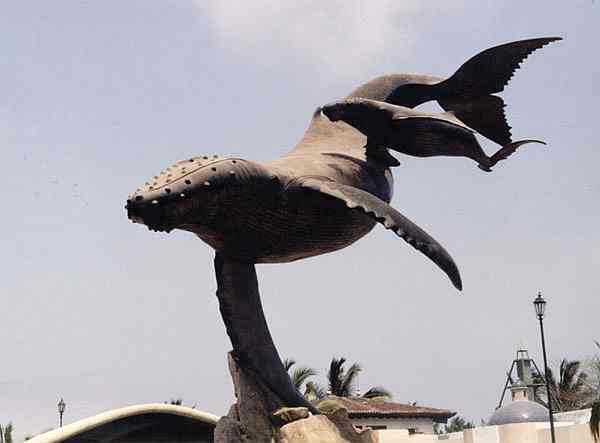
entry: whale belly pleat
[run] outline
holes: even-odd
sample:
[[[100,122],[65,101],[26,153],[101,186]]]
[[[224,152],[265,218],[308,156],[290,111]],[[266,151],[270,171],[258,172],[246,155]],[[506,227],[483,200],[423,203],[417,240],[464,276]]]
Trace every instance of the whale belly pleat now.
[[[354,213],[338,202],[333,202],[322,195],[306,190],[300,190],[267,196],[253,192],[238,193],[231,191],[228,196],[220,196],[218,203],[204,208],[203,222],[192,229],[196,234],[216,250],[224,254],[247,262],[264,263],[290,262],[295,260],[341,249],[356,241],[370,231],[375,223],[363,214]]]

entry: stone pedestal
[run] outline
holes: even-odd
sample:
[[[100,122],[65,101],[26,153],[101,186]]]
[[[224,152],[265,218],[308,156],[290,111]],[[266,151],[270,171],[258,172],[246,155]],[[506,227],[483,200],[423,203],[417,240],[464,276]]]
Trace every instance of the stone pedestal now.
[[[277,430],[275,441],[277,443],[375,443],[378,441],[371,430],[358,430],[354,428],[349,419],[346,409],[339,409],[331,414],[312,416],[286,424]]]
[[[229,353],[228,360],[237,402],[230,409],[228,415],[220,419],[215,430],[215,443],[375,443],[377,439],[371,430],[357,430],[352,426],[345,409],[339,409],[327,415],[311,415],[307,408],[287,408],[261,383],[237,365],[233,357]]]

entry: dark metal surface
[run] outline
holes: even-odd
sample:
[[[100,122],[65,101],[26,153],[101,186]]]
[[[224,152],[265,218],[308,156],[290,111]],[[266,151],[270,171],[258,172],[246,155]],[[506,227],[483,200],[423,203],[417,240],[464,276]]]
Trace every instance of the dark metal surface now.
[[[365,109],[360,109],[355,119],[348,119],[330,108],[317,109],[302,139],[289,153],[269,163],[261,164],[249,160],[208,155],[180,161],[155,176],[129,196],[126,207],[130,219],[156,231],[169,232],[176,228],[194,233],[217,251],[216,267],[222,316],[240,363],[255,374],[289,406],[307,405],[298,393],[290,391],[290,384],[270,336],[260,303],[253,263],[283,263],[338,250],[353,243],[365,235],[379,222],[436,263],[449,277],[456,288],[461,289],[462,284],[457,266],[442,246],[410,220],[389,205],[393,190],[393,179],[389,167],[398,165],[397,160],[387,151],[387,147],[414,155],[467,155],[488,169],[494,162],[483,153],[471,130],[452,114],[425,116],[408,108],[426,100],[444,100],[465,103],[472,99],[474,90],[480,96],[492,93],[487,86],[507,83],[506,73],[515,69],[514,61],[523,58],[522,41],[514,46],[499,47],[494,50],[509,54],[518,48],[520,56],[506,59],[507,65],[481,72],[499,77],[491,82],[473,82],[477,57],[469,61],[451,79],[403,74],[381,77],[358,88],[351,96],[371,100],[375,117],[365,116]],[[506,145],[495,155],[504,158],[517,146]],[[398,112],[406,114],[404,119],[395,119]],[[483,65],[490,67],[486,54]],[[496,111],[489,120],[499,118]]]
[[[520,147],[529,143],[546,143],[538,140],[522,140],[508,143],[491,156],[486,155],[475,136],[475,132],[461,121],[452,113],[442,113],[434,114],[421,112],[405,107],[378,101],[360,98],[351,98],[325,105],[321,111],[332,121],[344,121],[367,136],[366,153],[367,157],[378,159],[378,154],[382,152],[389,156],[388,148],[405,154],[418,157],[444,156],[465,157],[475,160],[480,168],[488,173],[500,161],[509,157]]]
[[[538,316],[540,327],[541,340],[542,344],[544,366],[545,370],[544,372],[546,388],[548,409],[548,416],[550,424],[551,438],[552,443],[556,443],[554,424],[553,409],[552,402],[552,398],[550,388],[550,372],[548,368],[545,341],[545,337],[543,325],[543,316]]]
[[[510,128],[505,118],[504,109],[505,105],[502,99],[492,94],[502,92],[522,62],[533,52],[550,43],[561,40],[561,37],[547,37],[512,42],[486,49],[468,60],[451,76],[447,78],[410,74],[396,74],[379,77],[357,88],[349,97],[369,98],[411,108],[435,99],[446,111],[451,111],[463,122],[487,138],[503,146],[512,142]]]
[[[255,377],[263,381],[270,390],[277,394],[283,404],[306,407],[314,413],[318,413],[317,409],[302,396],[293,385],[282,363],[269,332],[260,299],[255,265],[251,263],[244,263],[228,259],[217,253],[214,261],[217,283],[217,294],[221,314],[234,349],[233,355],[239,367],[251,372]]]

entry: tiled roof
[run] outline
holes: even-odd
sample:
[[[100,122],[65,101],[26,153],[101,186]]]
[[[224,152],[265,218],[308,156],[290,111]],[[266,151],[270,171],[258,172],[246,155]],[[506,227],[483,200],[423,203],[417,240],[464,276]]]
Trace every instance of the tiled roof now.
[[[345,397],[329,396],[328,399],[335,401],[347,410],[350,418],[396,418],[409,417],[413,418],[417,417],[428,418],[445,421],[456,414],[456,413],[449,410],[406,404],[392,402],[381,399],[368,399],[357,397]]]

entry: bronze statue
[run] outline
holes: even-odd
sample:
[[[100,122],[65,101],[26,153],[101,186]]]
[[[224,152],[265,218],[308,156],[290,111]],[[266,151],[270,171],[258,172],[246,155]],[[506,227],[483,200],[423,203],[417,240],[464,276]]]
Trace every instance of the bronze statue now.
[[[491,173],[491,167],[512,154],[521,146],[528,143],[546,143],[538,140],[522,140],[508,143],[491,156],[487,156],[476,139],[475,132],[458,119],[453,112],[431,114],[415,111],[409,108],[393,105],[383,102],[360,98],[351,98],[323,106],[322,111],[332,122],[342,120],[367,136],[367,142],[365,146],[367,156],[378,158],[390,166],[398,166],[399,162],[388,153],[387,148],[418,157],[445,156],[462,156],[470,158],[478,162],[478,168]]]
[[[536,49],[559,38],[543,38],[510,43],[489,49],[472,58],[448,79],[404,74],[379,77],[358,88],[345,100],[317,109],[306,132],[294,149],[277,160],[264,164],[233,157],[201,156],[178,162],[156,176],[129,196],[126,208],[130,219],[153,230],[167,232],[177,229],[193,232],[216,250],[215,264],[221,313],[234,348],[234,356],[244,369],[253,373],[288,406],[306,406],[316,412],[293,387],[282,365],[269,333],[260,302],[254,264],[288,262],[341,249],[363,237],[379,222],[431,259],[446,273],[455,287],[462,290],[460,274],[451,256],[436,240],[391,206],[393,182],[390,166],[399,165],[387,148],[416,156],[457,155],[470,157],[486,170],[527,141],[513,142],[504,116],[502,99],[492,94],[500,92],[522,60]],[[492,157],[485,156],[474,136],[475,131],[502,145],[502,149]],[[436,99],[447,112],[443,114],[425,114],[409,108]]]

